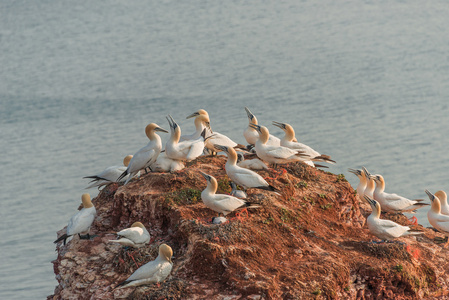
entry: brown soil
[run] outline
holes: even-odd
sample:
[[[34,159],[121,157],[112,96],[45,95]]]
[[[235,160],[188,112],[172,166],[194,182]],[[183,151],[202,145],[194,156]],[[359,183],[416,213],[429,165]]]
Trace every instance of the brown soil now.
[[[287,167],[285,175],[272,170],[259,172],[271,184],[282,191],[281,195],[266,191],[248,190],[249,200],[261,207],[248,210],[250,215],[232,213],[225,224],[214,225],[210,221],[216,214],[202,203],[200,194],[206,183],[199,170],[216,177],[219,183],[218,193],[230,193],[229,180],[224,170],[225,156],[202,157],[188,164],[185,170],[177,173],[149,173],[123,187],[113,184],[107,185],[93,201],[98,213],[90,232],[98,236],[91,241],[74,238],[65,246],[57,245],[58,257],[53,263],[58,285],[50,299],[327,299],[449,299],[447,250],[432,240],[437,234],[419,225],[412,228],[423,231],[425,235],[402,238],[398,242],[378,244],[372,243],[376,238],[371,235],[364,224],[370,208],[360,202],[353,189],[342,175],[335,175],[297,163]],[[128,277],[141,265],[155,258],[160,243],[167,243],[174,249],[173,272],[160,286],[150,285],[136,288],[114,289],[115,285]],[[137,220],[145,224],[153,239],[149,246],[133,251],[107,241],[116,237],[114,233],[129,226]],[[410,224],[405,216],[398,215],[390,217],[403,225]]]

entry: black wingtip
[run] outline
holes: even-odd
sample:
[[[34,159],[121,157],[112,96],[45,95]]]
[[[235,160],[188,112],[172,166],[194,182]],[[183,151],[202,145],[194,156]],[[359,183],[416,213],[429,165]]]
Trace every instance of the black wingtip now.
[[[55,244],[61,241],[62,239],[64,242],[64,246],[66,243],[66,239],[68,238],[67,234],[64,234],[56,240],[54,242]]]
[[[128,169],[126,170],[117,178],[116,182],[120,182],[128,173]]]
[[[276,192],[280,192],[280,190],[279,190],[273,186],[271,185],[267,186],[265,186],[255,187],[255,188],[264,190]]]

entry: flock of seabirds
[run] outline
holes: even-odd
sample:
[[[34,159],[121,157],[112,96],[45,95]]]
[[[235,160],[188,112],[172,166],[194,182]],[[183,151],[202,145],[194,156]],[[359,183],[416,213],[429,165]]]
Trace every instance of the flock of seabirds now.
[[[188,116],[187,119],[193,118],[196,130],[192,135],[181,135],[181,128],[169,114],[167,118],[171,133],[163,151],[161,139],[157,132],[169,133],[154,122],[146,126],[145,132],[149,140],[148,144],[132,155],[125,157],[123,166],[112,166],[95,175],[84,177],[93,179],[86,188],[99,187],[114,182],[122,182],[126,185],[129,181],[140,176],[141,170],[156,172],[175,172],[183,169],[186,162],[196,159],[200,155],[224,152],[228,158],[225,167],[227,176],[231,179],[232,194],[216,194],[218,183],[214,177],[200,171],[207,182],[207,186],[201,193],[202,202],[212,210],[223,216],[212,219],[214,223],[219,224],[226,221],[225,216],[236,210],[251,207],[251,203],[246,200],[245,190],[255,188],[276,192],[280,192],[253,170],[269,169],[267,164],[274,166],[299,161],[313,167],[325,167],[316,162],[335,163],[328,155],[321,154],[310,147],[297,141],[293,127],[288,124],[273,121],[273,125],[282,129],[286,135],[281,138],[271,135],[266,127],[259,125],[256,117],[245,107],[249,123],[243,134],[249,146],[238,144],[223,134],[212,131],[208,114],[203,108]],[[392,213],[414,212],[415,210],[427,205],[422,199],[412,200],[398,195],[385,192],[385,179],[379,174],[372,175],[363,166],[361,170],[347,169],[358,177],[360,182],[357,188],[357,195],[371,205],[372,212],[367,219],[367,226],[371,233],[383,241],[389,241],[403,236],[422,234],[423,232],[413,231],[407,226],[403,226],[392,221],[380,218],[381,212]],[[173,254],[172,248],[166,244],[160,244],[157,258],[140,267],[126,280],[118,284],[115,288],[122,288],[162,282],[170,274],[173,264],[171,259]],[[96,215],[96,210],[88,193],[82,195],[83,208],[70,219],[65,233],[54,242],[63,241],[65,246],[67,238],[77,235],[82,239],[90,239],[89,230]],[[425,190],[431,202],[431,208],[427,213],[429,223],[438,231],[449,237],[449,207],[447,203],[447,194],[443,191],[439,191],[434,194]],[[150,242],[150,234],[141,222],[137,222],[117,233],[118,239],[109,241],[128,247],[141,248]],[[236,189],[239,185],[243,190]]]

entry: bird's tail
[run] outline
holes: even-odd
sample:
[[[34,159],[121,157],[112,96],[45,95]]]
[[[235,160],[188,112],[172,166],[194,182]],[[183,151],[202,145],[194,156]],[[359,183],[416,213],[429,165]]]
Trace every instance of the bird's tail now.
[[[128,169],[126,170],[117,178],[116,182],[120,182],[125,176],[129,174],[128,171]]]
[[[317,156],[311,159],[313,161],[318,161],[325,162],[333,164],[337,163],[333,160],[332,160],[330,156],[322,154],[323,155]]]
[[[58,238],[58,239],[54,241],[55,244],[61,241],[62,240],[64,241],[64,245],[66,244],[66,240],[68,237],[68,235],[67,234],[63,234],[63,235]]]

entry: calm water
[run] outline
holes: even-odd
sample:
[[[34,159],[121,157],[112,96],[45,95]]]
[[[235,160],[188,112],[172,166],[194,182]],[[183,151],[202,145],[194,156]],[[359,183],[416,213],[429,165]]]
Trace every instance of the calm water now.
[[[55,232],[65,226],[78,207],[87,182],[81,178],[122,162],[122,158],[146,144],[144,128],[151,121],[169,129],[165,117],[169,112],[180,124],[184,133],[193,133],[193,122],[184,118],[201,107],[209,111],[214,129],[244,144],[242,133],[247,123],[244,106],[248,106],[274,134],[281,134],[279,129],[271,125],[272,120],[289,122],[295,128],[299,139],[322,153],[330,155],[339,163],[329,169],[334,173],[344,173],[354,187],[358,181],[346,169],[364,166],[374,173],[382,173],[387,180],[387,190],[413,198],[425,198],[424,190],[449,189],[449,117],[449,41],[449,6],[443,1],[296,1],[291,0],[272,3],[245,2],[175,1],[106,1],[18,1],[0,2],[0,140],[3,171],[0,211],[1,228],[0,299],[41,299],[52,293],[56,283],[50,261],[55,258],[54,246]],[[425,209],[418,213],[419,222],[428,226]]]

